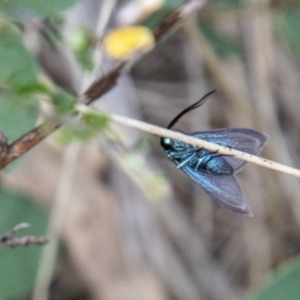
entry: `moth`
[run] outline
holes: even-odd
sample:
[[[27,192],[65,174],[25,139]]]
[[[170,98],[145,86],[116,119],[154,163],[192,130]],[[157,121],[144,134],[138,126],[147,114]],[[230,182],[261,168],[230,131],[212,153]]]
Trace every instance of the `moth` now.
[[[167,137],[162,137],[160,143],[169,159],[190,178],[200,186],[213,200],[226,208],[235,212],[252,216],[252,212],[242,191],[236,176],[237,173],[243,169],[247,162],[243,161],[232,156],[227,156],[190,145],[181,141],[172,139]],[[190,133],[185,133],[176,129],[176,131],[186,134],[194,138],[202,139],[220,145],[225,146],[251,154],[256,155],[260,153],[267,141],[267,136],[260,132],[246,128],[224,128],[222,129]],[[215,90],[203,96],[200,100],[183,110],[176,116],[172,120],[166,128],[171,129],[179,120],[182,117],[189,112],[201,106]]]

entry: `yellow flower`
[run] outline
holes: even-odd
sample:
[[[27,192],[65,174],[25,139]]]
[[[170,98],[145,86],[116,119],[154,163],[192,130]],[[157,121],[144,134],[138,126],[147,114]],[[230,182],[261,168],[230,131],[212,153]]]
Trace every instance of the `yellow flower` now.
[[[127,27],[115,30],[111,32],[105,37],[104,42],[105,49],[107,53],[111,58],[124,60],[128,59],[131,54],[136,51],[146,52],[152,49],[155,44],[155,40],[152,33],[148,28],[141,26],[130,26],[132,27]]]

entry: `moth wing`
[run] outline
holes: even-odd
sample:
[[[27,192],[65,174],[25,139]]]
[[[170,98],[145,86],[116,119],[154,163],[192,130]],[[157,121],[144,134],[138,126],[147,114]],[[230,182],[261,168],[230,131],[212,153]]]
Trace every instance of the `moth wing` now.
[[[267,136],[257,131],[251,129],[243,128],[226,128],[222,129],[200,132],[196,132],[191,134],[192,137],[203,139],[210,142],[229,147],[254,155],[258,155],[261,151],[267,141]],[[247,162],[238,159],[234,157],[227,156],[222,157],[231,165],[236,172],[240,171],[244,167]]]
[[[186,165],[181,168],[184,173],[194,181],[201,186],[204,191],[216,202],[229,209],[236,212],[252,216],[252,213],[245,197],[235,176],[233,175],[217,175],[213,174],[203,171],[196,171],[187,165]]]

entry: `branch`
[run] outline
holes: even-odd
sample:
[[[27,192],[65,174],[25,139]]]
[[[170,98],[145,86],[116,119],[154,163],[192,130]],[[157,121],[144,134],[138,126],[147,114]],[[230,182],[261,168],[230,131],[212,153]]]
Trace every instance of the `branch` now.
[[[198,138],[194,138],[188,135],[157,126],[151,124],[115,114],[111,114],[107,117],[112,121],[134,128],[159,136],[163,137],[167,137],[181,141],[197,147],[205,149],[212,152],[217,152],[224,155],[233,156],[236,158],[249,162],[271,169],[285,173],[300,178],[300,170],[266,159],[228,147],[217,144],[212,143]],[[79,104],[76,108],[78,112],[82,114],[89,113],[97,114],[100,116],[104,114],[95,109]]]
[[[11,247],[23,246],[34,245],[44,245],[48,243],[49,241],[44,237],[28,236],[18,237],[14,237],[14,234],[23,229],[30,227],[30,224],[26,223],[20,223],[13,228],[2,236],[0,236],[0,246]]]
[[[50,119],[25,134],[11,144],[0,144],[0,150],[1,154],[0,159],[0,169],[4,168],[8,164],[28,151],[37,144],[43,140],[57,129],[63,125],[61,122],[54,119]],[[121,74],[132,66],[136,61],[142,57],[145,53],[136,53],[127,60],[118,64],[117,66],[108,73],[99,79],[95,80],[87,90],[83,94],[80,98],[80,103],[87,105],[89,105],[97,99],[112,89],[117,83],[117,81]],[[183,4],[167,16],[163,22],[152,32],[157,43],[158,42],[177,25],[178,26],[182,21],[201,8],[205,4],[207,0],[191,0],[184,4]],[[5,156],[3,153],[2,149],[5,149]]]

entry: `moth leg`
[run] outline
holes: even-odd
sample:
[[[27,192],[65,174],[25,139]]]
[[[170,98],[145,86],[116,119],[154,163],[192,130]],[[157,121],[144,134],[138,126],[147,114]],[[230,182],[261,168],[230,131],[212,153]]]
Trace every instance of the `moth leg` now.
[[[185,165],[187,163],[196,156],[197,152],[195,153],[194,153],[191,155],[186,159],[179,164],[178,164],[176,168],[178,169]]]
[[[209,155],[217,154],[219,152],[217,151],[213,152],[209,152],[205,154],[201,157],[199,159],[195,168],[195,171],[196,169],[197,171],[203,162],[205,166],[207,163],[208,162],[215,157],[220,156],[222,155],[220,155],[214,156],[208,159],[208,161],[203,161],[203,158]],[[203,148],[199,150],[198,153],[203,149]]]

